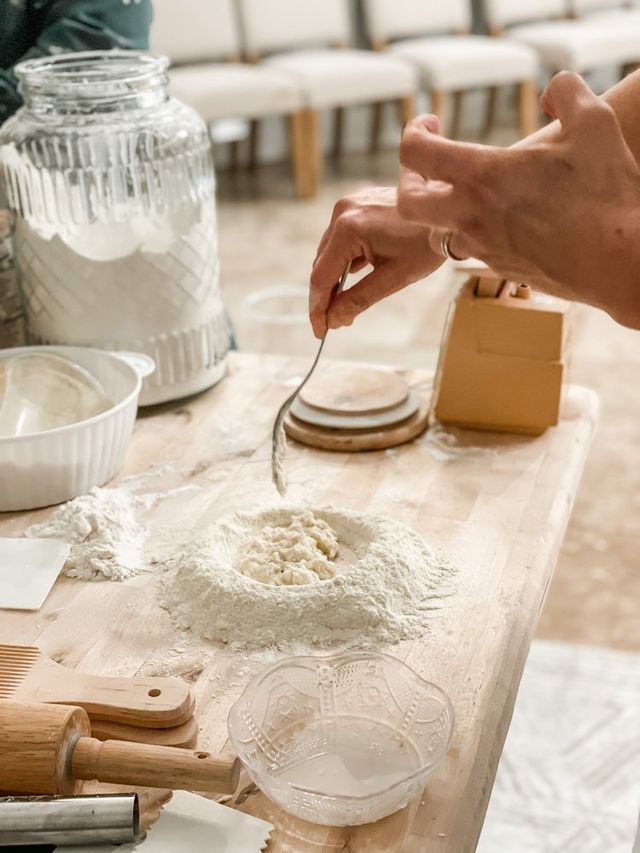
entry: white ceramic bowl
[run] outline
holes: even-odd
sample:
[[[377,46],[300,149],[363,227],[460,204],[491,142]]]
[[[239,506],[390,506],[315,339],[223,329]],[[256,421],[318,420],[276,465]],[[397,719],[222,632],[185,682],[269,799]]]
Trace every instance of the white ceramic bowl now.
[[[150,357],[136,353],[118,353],[83,347],[51,346],[35,346],[0,350],[0,361],[22,354],[50,353],[65,357],[89,371],[103,387],[113,406],[103,413],[77,423],[41,432],[0,439],[0,511],[18,511],[60,503],[85,493],[95,486],[104,484],[116,475],[122,467],[132,433],[143,378],[153,372],[154,364]]]
[[[288,658],[253,678],[231,709],[228,720],[230,738],[237,753],[255,783],[284,810],[311,822],[329,825],[356,825],[376,821],[402,808],[423,792],[426,779],[447,751],[453,728],[453,711],[447,695],[437,686],[424,680],[405,663],[389,655],[371,652],[355,652],[325,656]]]

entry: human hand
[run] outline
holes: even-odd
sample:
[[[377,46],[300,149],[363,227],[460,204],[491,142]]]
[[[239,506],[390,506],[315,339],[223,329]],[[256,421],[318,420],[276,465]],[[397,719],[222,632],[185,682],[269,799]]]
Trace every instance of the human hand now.
[[[314,333],[320,339],[327,329],[350,325],[356,316],[381,299],[428,275],[441,265],[443,258],[438,248],[434,249],[430,246],[431,228],[408,222],[400,216],[397,209],[395,188],[375,188],[341,199],[335,206],[330,224],[320,242],[311,276],[310,305],[310,317]],[[355,285],[332,298],[333,289],[350,262],[352,272],[357,272],[370,264],[375,268]]]
[[[640,327],[640,172],[611,107],[593,93],[579,76],[565,71],[553,78],[542,97],[542,108],[561,123],[549,132],[541,132],[507,149],[453,142],[438,135],[437,120],[430,116],[412,121],[404,132],[399,158],[404,168],[399,182],[398,209],[411,223],[447,229],[451,234],[450,249],[457,257],[476,256],[505,278],[526,282],[543,290],[603,308],[621,322]]]

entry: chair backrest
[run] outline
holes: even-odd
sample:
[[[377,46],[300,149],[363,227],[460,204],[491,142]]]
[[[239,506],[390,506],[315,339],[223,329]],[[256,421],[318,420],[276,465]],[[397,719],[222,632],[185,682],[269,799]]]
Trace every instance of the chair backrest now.
[[[538,21],[566,17],[568,10],[567,0],[483,0],[485,19],[491,29],[500,29],[510,25],[527,21]]]
[[[348,0],[238,0],[245,49],[249,56],[257,56],[280,51],[315,45],[348,44],[351,40]]]
[[[172,63],[185,63],[239,57],[241,53],[241,40],[234,0],[153,0],[153,17],[150,36],[151,50],[155,53],[167,55]]]
[[[401,38],[428,34],[470,30],[472,25],[471,0],[363,0],[363,10],[369,37],[373,44],[386,42]]]
[[[594,11],[610,9],[621,9],[629,5],[623,0],[570,0],[571,11],[577,15],[582,15]]]

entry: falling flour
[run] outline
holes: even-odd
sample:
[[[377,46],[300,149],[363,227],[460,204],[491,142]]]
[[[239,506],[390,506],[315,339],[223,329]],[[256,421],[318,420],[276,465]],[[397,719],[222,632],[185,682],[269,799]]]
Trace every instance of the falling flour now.
[[[266,529],[287,527],[300,512],[299,508],[285,507],[233,514],[210,526],[182,552],[168,561],[167,570],[160,580],[160,600],[178,626],[204,639],[221,641],[236,649],[286,648],[292,645],[360,647],[414,637],[424,632],[433,613],[452,590],[452,567],[407,526],[395,521],[361,513],[315,508],[312,515],[331,528],[340,546],[334,561],[335,575],[325,581],[291,585],[264,583],[238,571],[248,545]]]

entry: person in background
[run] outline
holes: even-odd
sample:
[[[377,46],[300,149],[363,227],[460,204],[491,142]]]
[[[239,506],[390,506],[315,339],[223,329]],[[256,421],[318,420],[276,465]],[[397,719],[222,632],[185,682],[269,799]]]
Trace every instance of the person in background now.
[[[321,337],[327,329],[351,324],[356,316],[381,299],[433,273],[447,258],[477,257],[503,277],[530,284],[539,290],[604,309],[622,325],[640,329],[640,71],[630,75],[601,97],[595,95],[580,76],[566,71],[554,77],[541,98],[541,107],[555,122],[507,149],[452,141],[441,136],[436,116],[422,116],[407,124],[400,149],[401,173],[398,188],[379,188],[339,200],[320,244],[311,276],[310,317],[315,335]],[[349,261],[354,272],[371,264],[374,270],[354,286],[332,300],[332,290]]]
[[[106,49],[147,49],[151,19],[151,0],[0,0],[0,125],[22,105],[13,66],[23,60],[59,53]]]
[[[0,0],[0,125],[22,105],[14,68],[20,61],[54,54],[92,50],[119,49],[147,49],[152,12],[150,0]],[[0,348],[24,344],[24,323],[13,269],[10,239],[10,218],[8,212],[3,210],[3,193],[0,185]]]

